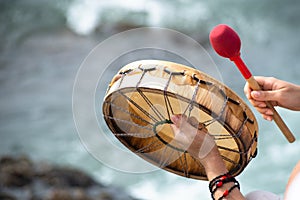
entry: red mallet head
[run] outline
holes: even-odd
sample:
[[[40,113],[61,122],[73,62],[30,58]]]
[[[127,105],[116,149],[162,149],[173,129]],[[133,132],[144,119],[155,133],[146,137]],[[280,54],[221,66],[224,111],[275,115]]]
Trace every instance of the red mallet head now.
[[[249,79],[252,75],[240,57],[241,40],[240,39],[238,35],[233,29],[228,26],[224,24],[220,24],[213,29],[210,34],[210,41],[212,46],[219,55],[229,59],[234,62],[239,69],[242,74],[245,78],[245,79]]]
[[[230,59],[232,58],[240,55],[241,41],[238,35],[233,29],[228,26],[224,24],[220,24],[215,27],[211,32],[209,37],[212,46],[219,55]]]

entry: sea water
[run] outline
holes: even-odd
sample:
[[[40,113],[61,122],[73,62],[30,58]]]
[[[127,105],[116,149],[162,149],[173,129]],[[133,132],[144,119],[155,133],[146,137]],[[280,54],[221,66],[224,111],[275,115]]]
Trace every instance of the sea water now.
[[[136,197],[153,200],[166,199],[210,199],[206,182],[181,177],[159,169],[141,173],[124,172],[95,159],[80,139],[73,120],[72,105],[72,92],[77,72],[85,58],[96,45],[121,30],[115,27],[159,26],[183,32],[201,43],[218,68],[222,81],[236,92],[247,102],[243,93],[244,80],[229,60],[216,56],[208,43],[208,33],[216,24],[225,23],[236,29],[242,40],[242,56],[254,75],[272,76],[295,83],[300,85],[299,77],[300,27],[299,16],[300,2],[296,0],[281,1],[277,0],[269,1],[222,1],[170,0],[166,1],[150,0],[145,1],[137,0],[124,1],[118,0],[104,1],[83,0],[71,1],[28,1],[1,1],[0,6],[1,35],[0,74],[0,154],[26,154],[37,160],[47,160],[59,164],[76,166],[91,174],[98,180],[108,184],[115,184],[125,188]],[[243,194],[255,190],[267,190],[282,195],[291,170],[299,159],[299,113],[282,109],[277,109],[297,138],[296,143],[288,144],[274,123],[267,122],[253,109],[259,124],[258,157],[252,160],[243,173],[239,177]],[[132,161],[126,157],[117,156],[119,152],[110,152],[103,146],[102,155],[106,160],[115,153],[120,166]],[[106,90],[107,85],[103,85],[101,90]],[[113,72],[108,78],[112,78]]]

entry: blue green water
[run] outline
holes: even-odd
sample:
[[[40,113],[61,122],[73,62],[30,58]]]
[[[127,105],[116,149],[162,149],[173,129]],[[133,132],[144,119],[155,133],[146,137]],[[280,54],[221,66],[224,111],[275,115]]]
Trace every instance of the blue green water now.
[[[143,1],[139,0],[121,1],[86,1],[82,0],[72,1],[0,1],[0,32],[1,36],[0,63],[0,154],[26,154],[37,160],[50,160],[51,162],[76,166],[92,174],[95,178],[108,184],[116,184],[127,189],[138,197],[154,200],[165,199],[210,199],[206,182],[183,178],[160,170],[154,172],[134,174],[114,170],[93,158],[81,142],[77,133],[73,119],[72,106],[72,91],[77,71],[88,53],[100,42],[129,27],[146,26],[156,26],[169,28],[185,33],[201,43],[212,58],[218,68],[224,83],[229,86],[244,99],[243,90],[244,81],[238,72],[231,63],[215,54],[208,43],[208,32],[218,23],[227,23],[238,31],[242,40],[242,57],[255,75],[274,76],[300,85],[299,55],[300,49],[300,27],[299,16],[300,2],[295,0],[280,1],[276,0],[262,1],[199,1],[193,0],[159,1],[153,0]],[[298,139],[295,143],[289,145],[274,124],[265,121],[253,110],[259,123],[259,154],[238,178],[245,193],[258,189],[267,190],[282,195],[290,172],[299,158],[299,127],[300,113],[279,109],[281,115]],[[119,157],[120,165],[130,162],[127,158]],[[111,153],[103,146],[103,155],[109,158]]]

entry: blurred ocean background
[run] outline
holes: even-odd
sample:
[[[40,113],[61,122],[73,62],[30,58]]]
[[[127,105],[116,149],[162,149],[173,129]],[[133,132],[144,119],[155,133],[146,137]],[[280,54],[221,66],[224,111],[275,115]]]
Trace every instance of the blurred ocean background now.
[[[296,0],[254,0],[250,1],[242,0],[213,1],[191,0],[128,0],[124,1],[120,0],[24,0],[20,1],[0,0],[0,146],[0,155],[14,155],[25,154],[36,160],[48,160],[54,163],[75,166],[87,172],[101,182],[117,185],[124,188],[130,193],[138,198],[151,200],[210,199],[206,182],[183,178],[161,170],[147,173],[132,174],[112,169],[92,157],[84,147],[78,136],[73,119],[72,108],[72,92],[76,74],[83,60],[97,44],[115,34],[132,28],[153,26],[174,29],[187,35],[201,43],[218,67],[224,83],[245,99],[243,92],[244,80],[234,66],[227,60],[216,55],[209,44],[208,34],[213,27],[221,23],[225,23],[233,27],[239,34],[242,40],[242,56],[254,75],[272,76],[295,83],[300,85],[300,68],[299,64],[300,46],[300,1]],[[266,190],[283,195],[289,174],[299,159],[300,147],[299,127],[300,113],[279,109],[278,110],[298,140],[292,144],[288,143],[273,123],[267,122],[253,109],[259,123],[259,154],[238,178],[244,194],[256,190]],[[120,157],[120,165],[130,161]],[[106,85],[101,89],[106,90]],[[102,154],[105,155],[105,147]]]

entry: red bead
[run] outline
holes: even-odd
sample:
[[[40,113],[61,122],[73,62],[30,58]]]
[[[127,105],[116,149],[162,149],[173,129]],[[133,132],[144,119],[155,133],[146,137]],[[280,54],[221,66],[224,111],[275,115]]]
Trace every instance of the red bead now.
[[[229,195],[229,191],[227,190],[225,190],[223,194],[223,197],[225,197]]]
[[[216,185],[218,189],[220,187],[224,184],[223,183],[221,180],[219,183],[218,181]]]
[[[220,181],[222,181],[226,179],[227,177],[226,176],[222,176],[220,179]]]

